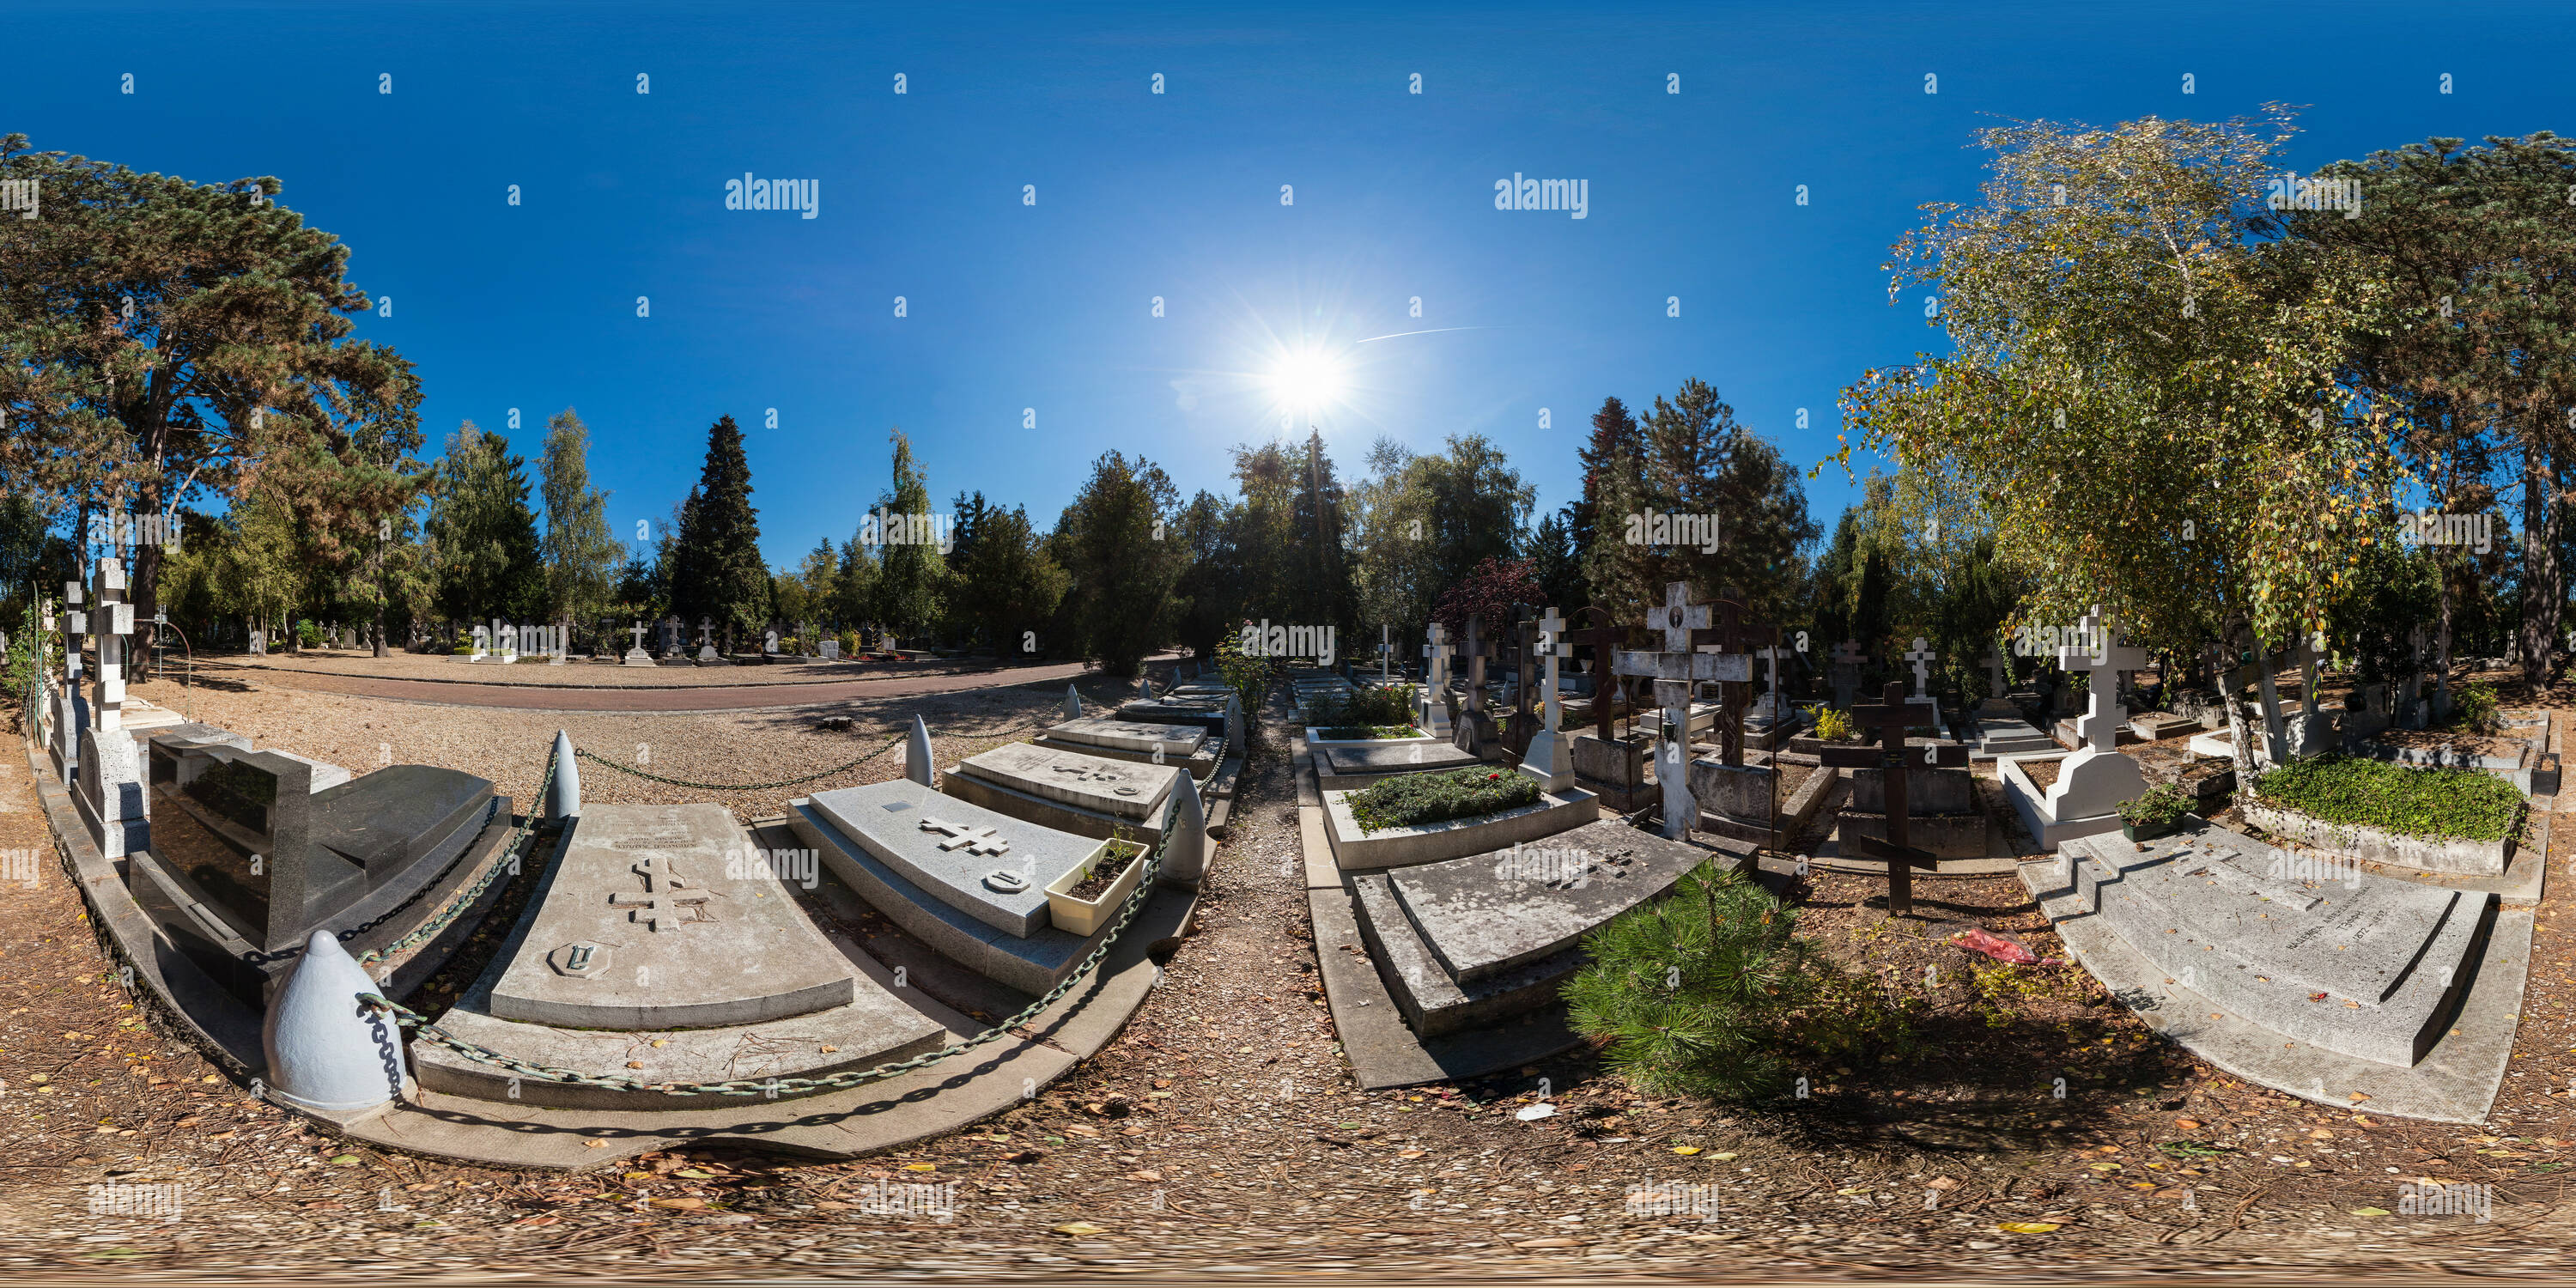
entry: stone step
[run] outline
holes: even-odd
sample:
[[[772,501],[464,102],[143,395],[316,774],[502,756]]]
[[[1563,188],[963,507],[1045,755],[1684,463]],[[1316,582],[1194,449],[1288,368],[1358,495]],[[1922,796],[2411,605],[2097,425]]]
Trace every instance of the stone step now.
[[[2227,1010],[2297,1041],[2394,1066],[2413,1065],[2440,1039],[2466,987],[2471,964],[2496,914],[2494,894],[2441,889],[2347,868],[2318,870],[2312,860],[2194,820],[2185,829],[2140,847],[2115,836],[2080,837],[2061,844],[2060,857],[2080,907],[2093,913],[2142,955]]]

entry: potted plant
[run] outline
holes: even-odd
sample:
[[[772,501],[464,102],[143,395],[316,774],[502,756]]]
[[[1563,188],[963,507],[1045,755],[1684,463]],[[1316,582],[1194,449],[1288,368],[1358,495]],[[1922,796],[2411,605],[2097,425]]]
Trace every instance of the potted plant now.
[[[1113,839],[1102,842],[1086,859],[1045,888],[1053,926],[1077,936],[1088,937],[1108,922],[1136,887],[1148,847],[1136,840]]]
[[[2118,803],[2117,811],[2123,822],[2123,835],[2134,843],[2150,840],[2172,833],[2197,799],[2173,784],[2157,784],[2136,798]]]

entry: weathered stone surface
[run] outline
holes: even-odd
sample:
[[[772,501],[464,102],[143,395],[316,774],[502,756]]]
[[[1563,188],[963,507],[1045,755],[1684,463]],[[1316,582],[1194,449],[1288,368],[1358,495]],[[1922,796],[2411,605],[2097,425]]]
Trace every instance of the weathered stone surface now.
[[[649,806],[592,803],[573,823],[519,950],[492,986],[489,1012],[499,1019],[570,1028],[637,1030],[753,1024],[847,1005],[854,997],[851,966],[816,929],[767,864],[750,861],[752,845],[721,805]]]
[[[1160,750],[1168,757],[1187,757],[1196,755],[1208,738],[1206,730],[1197,727],[1093,718],[1059,723],[1048,730],[1048,736],[1062,742],[1098,746],[1131,753],[1148,754]]]
[[[1029,823],[964,800],[928,791],[908,782],[886,782],[819,793],[810,798],[813,809],[870,854],[943,903],[1011,936],[1027,937],[1051,924],[1044,887],[1078,866],[1100,845],[1098,841]],[[934,820],[954,830],[924,828],[924,820]],[[1014,877],[1023,889],[1007,889]]]
[[[2296,1041],[2391,1065],[2413,1065],[2438,1039],[2475,969],[2472,955],[2495,911],[2495,895],[2413,883],[2269,847],[2211,825],[2195,824],[2142,847],[2111,837],[2072,839],[2059,853],[2084,909],[2096,913],[2133,947],[2193,989],[2239,1015]]]
[[[1171,765],[1159,766],[1034,746],[1015,742],[968,758],[957,767],[960,774],[1086,810],[1145,824],[1159,825],[1163,804],[1182,770]]]
[[[1618,914],[1667,892],[1682,875],[1713,857],[1708,850],[1655,836],[1616,820],[1603,820],[1531,843],[1467,858],[1397,870],[1388,877],[1404,912],[1449,974],[1458,981],[1476,981],[1577,946],[1582,936]]]
[[[1908,814],[1919,815],[1956,815],[1976,812],[1972,774],[1967,768],[1909,767],[1906,784]],[[1849,771],[1852,789],[1850,808],[1863,813],[1885,813],[1885,769],[1854,768]]]
[[[1703,758],[1690,761],[1687,772],[1690,791],[1702,812],[1722,815],[1740,821],[1766,822],[1772,815],[1774,803],[1774,772],[1765,766],[1728,766],[1719,761]]]
[[[2167,712],[2148,711],[2134,715],[2129,723],[2129,730],[2148,740],[2159,740],[2180,734],[2199,730],[2202,723],[2195,717]]]
[[[1644,738],[1603,740],[1595,734],[1577,734],[1573,740],[1574,763],[1578,777],[1625,787],[1633,787],[1644,782],[1643,764],[1645,751],[1650,740]]]
[[[2257,800],[2240,799],[2235,803],[2242,819],[2269,835],[2338,857],[2353,857],[2396,867],[2473,876],[2501,876],[2506,870],[2515,847],[2512,833],[2497,841],[2415,837],[2357,825],[2337,824]]]
[[[1467,767],[1481,763],[1480,758],[1444,742],[1410,740],[1386,742],[1319,742],[1311,744],[1323,773],[1337,777],[1437,770]]]

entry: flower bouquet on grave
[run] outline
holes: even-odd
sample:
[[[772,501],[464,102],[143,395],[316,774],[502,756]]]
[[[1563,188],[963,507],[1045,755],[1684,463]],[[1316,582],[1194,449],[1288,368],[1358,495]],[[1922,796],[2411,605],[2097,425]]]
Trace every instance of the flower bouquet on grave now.
[[[2134,843],[2150,840],[2172,833],[2197,799],[2174,784],[2157,784],[2135,798],[2120,802],[2116,810],[2123,822],[2123,835]]]

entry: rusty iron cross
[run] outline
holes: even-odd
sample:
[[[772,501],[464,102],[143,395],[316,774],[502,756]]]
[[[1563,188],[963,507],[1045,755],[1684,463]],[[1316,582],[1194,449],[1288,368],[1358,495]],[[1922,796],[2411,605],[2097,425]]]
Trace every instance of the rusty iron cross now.
[[[1910,710],[1901,681],[1886,683],[1879,703],[1856,704],[1852,712],[1859,726],[1873,731],[1880,745],[1854,748],[1825,747],[1818,758],[1824,767],[1882,770],[1887,839],[1856,835],[1846,825],[1841,844],[1847,855],[1886,862],[1891,916],[1911,916],[1911,869],[1937,867],[1936,856],[1910,845],[1907,779],[1912,767],[1958,768],[1967,764],[1966,749],[1956,743],[1935,747],[1910,747],[1905,740],[1906,728],[1920,716]]]

